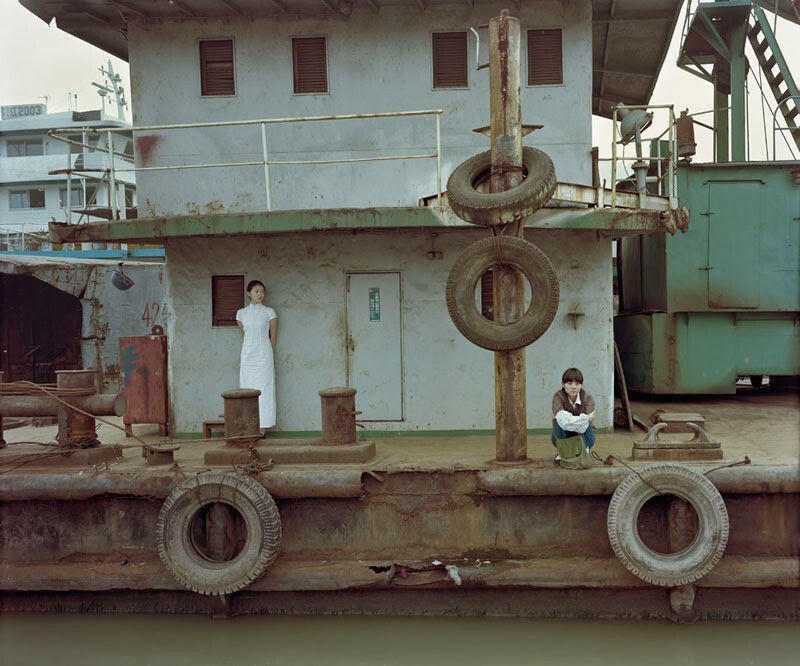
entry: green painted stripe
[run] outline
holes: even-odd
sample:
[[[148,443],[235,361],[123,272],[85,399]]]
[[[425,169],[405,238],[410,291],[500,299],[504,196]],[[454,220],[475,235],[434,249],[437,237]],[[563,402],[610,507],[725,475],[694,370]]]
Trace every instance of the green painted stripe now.
[[[189,215],[165,217],[155,217],[78,225],[50,223],[50,237],[53,242],[150,242],[201,236],[224,236],[348,230],[389,230],[435,228],[445,230],[474,229],[474,226],[460,220],[448,209],[440,210],[430,207],[396,207],[390,208],[311,210],[291,210],[246,214]],[[630,209],[566,208],[541,209],[525,221],[527,229],[541,229],[599,230],[625,232],[665,232],[666,226],[659,211]]]
[[[358,436],[364,435],[369,438],[416,437],[427,437],[431,438],[446,437],[495,436],[495,429],[463,429],[459,430],[401,430],[395,431],[379,430],[358,431]],[[321,438],[321,431],[268,431],[265,439],[304,438]],[[175,435],[176,439],[195,439],[203,437],[201,432],[182,432]],[[548,428],[527,429],[527,435],[549,435],[552,430]],[[596,434],[609,434],[613,432],[610,428],[595,428]],[[212,430],[212,434],[223,432],[220,430]]]

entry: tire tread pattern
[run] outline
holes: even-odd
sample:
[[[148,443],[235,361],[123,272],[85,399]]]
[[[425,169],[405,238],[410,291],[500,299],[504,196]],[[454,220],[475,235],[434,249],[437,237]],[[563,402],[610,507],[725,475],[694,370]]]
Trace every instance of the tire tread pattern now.
[[[457,329],[469,340],[478,346],[493,351],[507,351],[522,348],[532,343],[545,333],[555,318],[560,299],[559,285],[556,273],[549,259],[537,246],[520,238],[509,236],[497,236],[480,240],[471,245],[461,254],[452,267],[447,281],[446,298],[449,314]],[[498,262],[498,252],[502,259],[502,263],[517,268],[531,283],[531,303],[526,313],[518,321],[508,324],[501,324],[485,318],[475,307],[474,289],[482,274]]]
[[[250,477],[226,472],[209,471],[201,473],[176,487],[162,505],[156,524],[156,542],[159,555],[165,566],[180,583],[192,591],[206,595],[219,595],[233,593],[249,585],[265,573],[277,558],[281,540],[281,522],[277,506],[267,489]],[[243,550],[232,560],[228,572],[216,562],[205,566],[201,558],[186,552],[190,545],[184,537],[194,516],[203,506],[227,499],[226,494],[233,498],[232,505],[251,518],[258,535],[249,529]],[[176,551],[175,543],[184,551]]]
[[[616,489],[611,499],[607,517],[607,530],[613,550],[624,566],[637,577],[653,585],[675,587],[691,583],[703,577],[714,568],[723,555],[729,537],[729,521],[724,499],[711,481],[701,474],[685,466],[672,463],[658,463],[643,468],[625,478]],[[638,515],[644,503],[659,494],[677,495],[691,504],[699,518],[699,530],[695,541],[683,551],[670,555],[663,555],[652,550],[640,540],[637,530]],[[658,492],[646,484],[652,484]]]
[[[456,215],[467,222],[481,226],[490,226],[518,221],[530,216],[546,204],[552,196],[557,186],[557,178],[553,162],[547,154],[535,148],[523,147],[523,166],[528,175],[518,186],[506,191],[497,193],[480,192],[475,189],[475,182],[489,173],[491,166],[491,151],[486,151],[470,158],[457,167],[448,178],[447,193],[450,206]]]

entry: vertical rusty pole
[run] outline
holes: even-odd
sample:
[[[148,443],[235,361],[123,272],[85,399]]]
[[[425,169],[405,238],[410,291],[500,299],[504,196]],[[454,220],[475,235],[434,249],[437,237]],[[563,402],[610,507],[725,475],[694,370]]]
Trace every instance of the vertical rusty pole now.
[[[520,20],[509,16],[506,9],[489,21],[491,143],[492,173],[489,186],[492,192],[505,191],[520,184],[523,178],[520,79]],[[502,462],[524,461],[527,457],[526,400],[526,379],[525,348],[508,352],[495,352],[496,460]],[[517,321],[524,312],[524,277],[513,268],[494,266],[494,318],[499,324]],[[524,238],[524,221],[510,224],[506,232]]]

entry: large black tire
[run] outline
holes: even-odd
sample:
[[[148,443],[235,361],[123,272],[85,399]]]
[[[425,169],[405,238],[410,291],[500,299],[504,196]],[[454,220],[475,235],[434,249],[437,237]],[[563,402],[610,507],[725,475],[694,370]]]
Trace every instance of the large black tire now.
[[[537,247],[531,243],[515,237],[498,236],[481,240],[468,247],[456,261],[449,274],[446,291],[447,306],[452,320],[460,332],[473,343],[483,348],[495,351],[506,351],[525,347],[543,335],[554,319],[559,303],[559,285],[557,276],[547,256]],[[475,298],[476,283],[486,271],[499,263],[516,268],[528,279],[531,289],[531,300],[529,308],[519,320],[510,324],[501,324],[486,318],[476,309]]]
[[[448,201],[455,214],[465,221],[482,226],[490,226],[518,221],[533,214],[549,201],[557,185],[555,169],[551,159],[543,152],[534,148],[524,147],[523,154],[524,179],[520,185],[507,191],[498,193],[480,192],[476,190],[476,186],[488,180],[491,169],[491,152],[487,151],[468,159],[456,168],[449,177],[447,187]]]
[[[207,595],[220,595],[235,592],[255,581],[271,566],[277,555],[281,537],[281,525],[277,506],[266,489],[250,477],[222,472],[204,472],[176,487],[163,504],[157,520],[156,539],[159,555],[167,568],[181,584],[193,591]],[[193,523],[202,509],[214,503],[225,504],[233,508],[242,519],[247,534],[240,551],[230,561],[215,561],[204,555],[195,544],[192,535]]]
[[[627,569],[640,578],[654,585],[669,587],[676,587],[696,581],[711,571],[723,555],[729,535],[729,522],[724,500],[714,485],[704,476],[687,467],[671,463],[661,463],[648,466],[626,477],[615,490],[610,503],[607,519],[608,534],[614,552]],[[659,553],[646,546],[641,539],[637,527],[638,516],[645,503],[659,494],[675,495],[690,503],[697,514],[699,524],[697,536],[688,547],[674,554]]]

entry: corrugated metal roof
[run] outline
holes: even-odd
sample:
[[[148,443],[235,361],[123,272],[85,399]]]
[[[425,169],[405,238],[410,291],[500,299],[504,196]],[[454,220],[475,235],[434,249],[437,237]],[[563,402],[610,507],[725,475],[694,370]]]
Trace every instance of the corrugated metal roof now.
[[[592,0],[593,30],[593,94],[592,113],[610,118],[611,107],[617,103],[644,104],[649,102],[684,0]],[[149,0],[18,0],[22,5],[48,23],[55,17],[59,28],[124,60],[128,60],[127,23],[171,20],[196,20],[213,18],[347,15],[354,5],[353,0],[175,0],[160,2]],[[455,0],[355,0],[379,15],[382,7],[407,7],[409,11],[423,11],[432,6],[452,4]],[[459,0],[475,7],[487,4],[487,11],[496,12],[496,3],[489,0]],[[509,9],[519,8],[524,0],[511,0]]]

